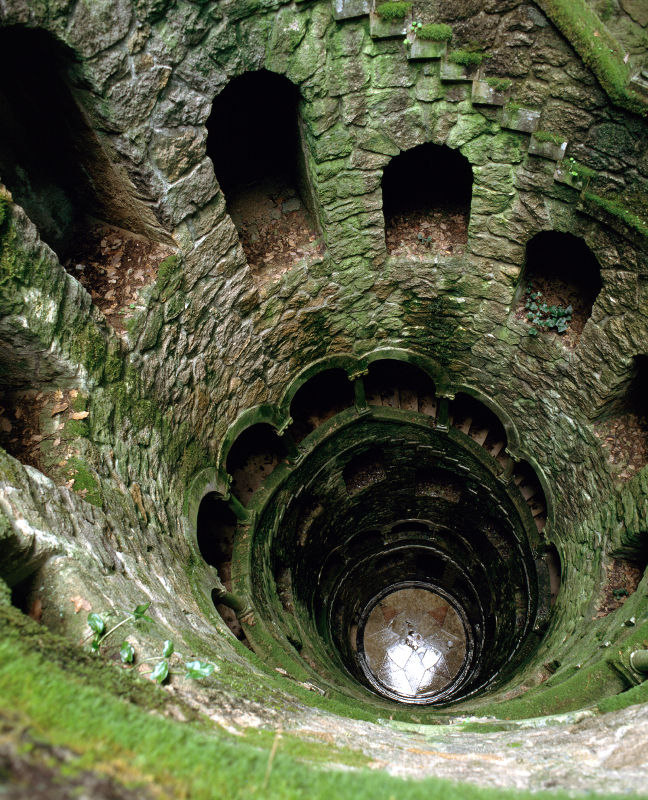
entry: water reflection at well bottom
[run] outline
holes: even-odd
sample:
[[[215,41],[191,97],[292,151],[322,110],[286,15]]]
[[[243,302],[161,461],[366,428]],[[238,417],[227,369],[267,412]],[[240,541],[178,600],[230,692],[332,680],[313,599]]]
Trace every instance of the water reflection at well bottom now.
[[[466,637],[464,627],[459,616],[447,599],[429,590],[417,588],[405,588],[386,595],[371,611],[364,629],[364,648],[367,664],[377,679],[388,689],[405,697],[416,697],[420,695],[439,692],[453,680],[461,668],[466,653]]]

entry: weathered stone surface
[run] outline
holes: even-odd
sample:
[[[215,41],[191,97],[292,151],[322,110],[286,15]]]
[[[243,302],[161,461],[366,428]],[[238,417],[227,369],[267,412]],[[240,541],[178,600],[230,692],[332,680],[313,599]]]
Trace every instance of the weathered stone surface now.
[[[170,182],[176,181],[180,176],[200,162],[205,155],[206,137],[202,130],[194,128],[179,128],[158,133],[154,137],[151,143],[151,151],[155,161]]]
[[[132,4],[127,0],[80,0],[77,4],[67,34],[67,39],[84,57],[89,58],[104,50],[124,38],[128,31],[132,17]]]

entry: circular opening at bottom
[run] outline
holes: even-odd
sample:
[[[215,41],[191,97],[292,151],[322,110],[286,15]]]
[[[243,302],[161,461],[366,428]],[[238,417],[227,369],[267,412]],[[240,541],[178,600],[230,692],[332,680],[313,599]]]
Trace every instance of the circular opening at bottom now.
[[[365,676],[374,689],[383,695],[404,702],[417,703],[428,702],[451,691],[464,676],[472,639],[464,612],[457,603],[438,587],[421,583],[391,586],[371,600],[359,620],[357,636],[358,658]]]

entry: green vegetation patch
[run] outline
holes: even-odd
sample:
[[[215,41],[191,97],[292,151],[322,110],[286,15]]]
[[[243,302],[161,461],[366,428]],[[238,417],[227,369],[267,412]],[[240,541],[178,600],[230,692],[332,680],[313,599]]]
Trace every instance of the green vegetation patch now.
[[[388,21],[403,20],[412,9],[413,3],[411,2],[397,2],[387,2],[380,5],[376,8],[376,14],[381,17],[384,21]]]
[[[625,50],[607,31],[594,11],[585,0],[538,0],[538,4],[572,44],[586,65],[591,68],[612,101],[622,107],[645,116],[648,114],[648,104],[639,94],[628,88],[630,76],[630,67],[624,62]]]
[[[417,38],[434,41],[451,41],[453,34],[452,28],[450,26],[443,24],[430,24],[417,27],[416,32]]]
[[[480,66],[484,60],[490,56],[482,52],[465,49],[462,49],[451,52],[448,56],[448,61],[467,67],[471,67]]]
[[[98,507],[102,507],[103,503],[103,497],[98,483],[90,472],[89,466],[85,460],[74,455],[67,463],[67,468],[72,471],[71,474],[74,480],[73,488],[74,492],[82,495],[86,501]]]
[[[565,138],[557,134],[545,131],[536,131],[533,135],[535,139],[539,142],[544,143],[550,143],[555,145],[560,146],[566,141]]]
[[[600,196],[590,192],[584,192],[584,198],[588,201],[598,206],[610,214],[618,218],[644,237],[648,237],[648,223],[631,211],[617,199],[612,199]]]
[[[508,79],[496,78],[491,77],[486,79],[486,83],[493,89],[497,92],[503,92],[509,89],[512,85],[512,81]]]

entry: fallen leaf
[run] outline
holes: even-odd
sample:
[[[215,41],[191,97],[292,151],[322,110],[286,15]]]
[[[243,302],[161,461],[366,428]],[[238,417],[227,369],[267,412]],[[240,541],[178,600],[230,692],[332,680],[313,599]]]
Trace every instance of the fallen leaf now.
[[[82,610],[91,611],[92,607],[90,603],[85,599],[79,595],[77,595],[70,598],[70,601],[74,603],[75,609],[75,614],[77,614]]]
[[[75,399],[78,395],[78,390],[74,389],[71,389],[69,392],[70,397],[73,399]]]
[[[111,289],[104,295],[104,299],[109,300],[113,299],[114,298],[115,290]]]
[[[22,411],[20,408],[16,408],[14,414],[16,419],[20,419],[24,416]]]
[[[89,412],[87,411],[81,411],[79,412],[75,412],[70,414],[70,419],[77,420],[84,419],[89,416]]]
[[[1,418],[0,419],[0,427],[3,432],[7,433],[11,432],[12,428],[10,421],[3,417]]]
[[[42,615],[43,610],[41,600],[37,597],[33,602],[29,611],[27,615],[36,621],[36,622],[40,622]]]
[[[40,435],[34,435],[31,437],[31,441],[36,442],[40,442],[43,440],[44,436]]]
[[[68,403],[64,402],[66,403],[61,403],[57,405],[52,409],[51,413],[51,417],[53,417],[59,414],[68,408]]]

